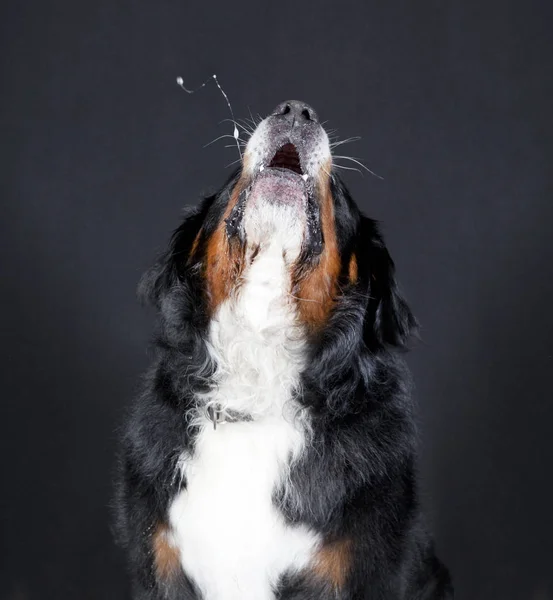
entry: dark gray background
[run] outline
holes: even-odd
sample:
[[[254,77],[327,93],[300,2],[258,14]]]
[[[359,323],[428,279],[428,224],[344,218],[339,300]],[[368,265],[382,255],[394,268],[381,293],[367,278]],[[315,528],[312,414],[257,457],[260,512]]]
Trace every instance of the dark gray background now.
[[[12,600],[121,599],[127,596],[122,560],[111,544],[107,510],[116,427],[146,365],[152,317],[134,301],[136,281],[177,224],[181,208],[222,183],[238,153],[221,141],[205,149],[201,146],[232,128],[217,122],[229,116],[224,100],[213,85],[190,97],[174,84],[178,74],[192,87],[216,71],[239,117],[267,112],[282,99],[299,98],[312,104],[342,138],[361,134],[363,140],[340,149],[363,160],[385,180],[346,171],[346,181],[365,212],[381,220],[405,291],[423,325],[423,343],[408,357],[416,380],[423,439],[421,473],[441,555],[454,573],[459,599],[544,600],[553,597],[551,384],[553,315],[552,242],[552,3],[493,1],[327,2],[299,3],[102,0],[91,2],[33,0],[1,4],[1,248],[2,412],[0,430],[1,597]]]

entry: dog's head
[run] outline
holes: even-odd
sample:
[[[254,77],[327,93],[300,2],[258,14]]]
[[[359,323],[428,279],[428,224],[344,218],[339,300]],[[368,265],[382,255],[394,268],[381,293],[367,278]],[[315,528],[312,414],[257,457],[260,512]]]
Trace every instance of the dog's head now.
[[[415,321],[396,284],[393,263],[375,222],[361,214],[335,171],[329,139],[314,110],[302,101],[288,101],[281,104],[257,126],[247,143],[240,168],[217,194],[207,199],[175,232],[169,250],[145,278],[142,288],[145,295],[160,308],[174,291],[187,297],[188,303],[171,304],[171,314],[200,323],[213,317],[221,304],[238,292],[245,272],[261,250],[271,244],[279,246],[290,277],[289,299],[296,305],[297,318],[309,335],[319,338],[336,327],[339,320],[345,320],[359,331],[359,335],[369,349],[390,346],[403,347],[415,326]]]

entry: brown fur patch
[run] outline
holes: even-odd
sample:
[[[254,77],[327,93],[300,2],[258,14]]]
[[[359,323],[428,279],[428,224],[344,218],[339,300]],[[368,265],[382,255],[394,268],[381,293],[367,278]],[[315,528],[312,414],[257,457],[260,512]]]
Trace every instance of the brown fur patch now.
[[[202,229],[200,229],[194,240],[189,253],[189,260],[193,259],[199,246],[200,241],[202,233]]]
[[[357,259],[355,254],[352,254],[351,258],[350,259],[348,272],[349,276],[349,279],[352,284],[356,283],[358,278],[358,268]]]
[[[352,542],[348,539],[338,540],[326,544],[320,549],[315,557],[312,572],[318,578],[323,579],[337,589],[342,588],[345,584],[352,565]]]
[[[226,299],[237,282],[243,267],[243,250],[238,243],[229,243],[226,231],[226,220],[229,216],[246,184],[246,177],[241,177],[234,188],[220,223],[208,241],[206,251],[205,274],[207,285],[209,305],[211,313]]]
[[[159,524],[154,533],[152,540],[152,545],[155,570],[158,577],[162,580],[167,580],[172,578],[179,570],[181,565],[180,560],[180,554],[177,548],[171,545],[169,538],[170,531],[167,525],[163,524]]]
[[[335,226],[334,204],[329,184],[328,175],[322,180],[320,193],[321,201],[320,210],[321,224],[324,240],[324,246],[317,265],[300,279],[294,294],[298,299],[298,309],[300,318],[310,329],[316,329],[325,323],[334,305],[337,289],[337,283],[341,268],[341,259],[338,249]]]

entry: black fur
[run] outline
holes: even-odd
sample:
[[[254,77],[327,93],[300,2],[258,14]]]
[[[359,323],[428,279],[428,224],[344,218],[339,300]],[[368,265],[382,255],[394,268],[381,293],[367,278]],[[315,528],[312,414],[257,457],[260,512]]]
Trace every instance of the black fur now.
[[[302,376],[300,402],[313,414],[313,441],[290,473],[300,500],[291,501],[275,489],[275,501],[289,522],[306,524],[323,534],[326,541],[351,539],[354,561],[348,581],[340,594],[309,574],[284,576],[274,594],[278,600],[441,600],[453,597],[448,572],[436,557],[418,506],[416,475],[416,438],[407,374],[400,356],[417,325],[397,286],[392,261],[375,222],[361,215],[340,180],[333,174],[332,183],[339,248],[344,266],[340,288],[342,292],[326,326],[311,339],[309,366]],[[202,246],[221,218],[237,175],[233,175],[218,194],[208,199],[175,231],[168,251],[142,281],[140,295],[157,307],[160,316],[154,364],[145,379],[144,390],[127,421],[120,457],[117,490],[117,532],[128,553],[136,599],[195,599],[201,596],[183,572],[170,584],[156,581],[152,563],[151,538],[155,524],[166,519],[166,511],[171,498],[185,482],[175,481],[176,460],[184,448],[194,445],[194,433],[187,428],[186,416],[194,391],[204,387],[213,369],[205,344],[208,322],[201,269]],[[358,263],[358,281],[352,285],[347,276],[347,263],[354,252]],[[203,224],[203,233],[196,261],[188,262],[191,245]]]

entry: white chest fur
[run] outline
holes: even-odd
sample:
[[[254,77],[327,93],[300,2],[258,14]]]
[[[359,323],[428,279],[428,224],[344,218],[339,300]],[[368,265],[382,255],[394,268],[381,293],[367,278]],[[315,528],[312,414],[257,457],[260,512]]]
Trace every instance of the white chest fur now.
[[[317,544],[317,536],[304,528],[288,527],[272,503],[272,493],[282,471],[280,458],[284,460],[291,441],[289,427],[283,422],[269,420],[265,423],[236,423],[223,425],[215,431],[208,427],[202,433],[195,458],[185,468],[187,476],[187,489],[176,498],[170,509],[170,520],[174,533],[174,540],[179,546],[183,568],[200,588],[206,600],[269,600],[273,598],[273,588],[281,574],[288,570],[299,570],[307,565]]]
[[[178,545],[184,570],[200,588],[206,600],[272,600],[273,588],[283,573],[302,569],[308,565],[319,544],[319,536],[303,527],[288,527],[272,500],[275,488],[286,483],[289,464],[302,450],[306,442],[307,416],[296,416],[292,393],[297,385],[304,354],[304,343],[289,297],[289,271],[282,241],[265,243],[247,270],[238,296],[221,306],[210,332],[211,351],[217,365],[216,384],[206,396],[199,399],[200,405],[216,404],[220,408],[250,413],[254,420],[220,424],[216,429],[203,415],[198,418],[200,429],[193,456],[182,456],[181,467],[187,486],[174,500],[168,511],[174,543]]]

